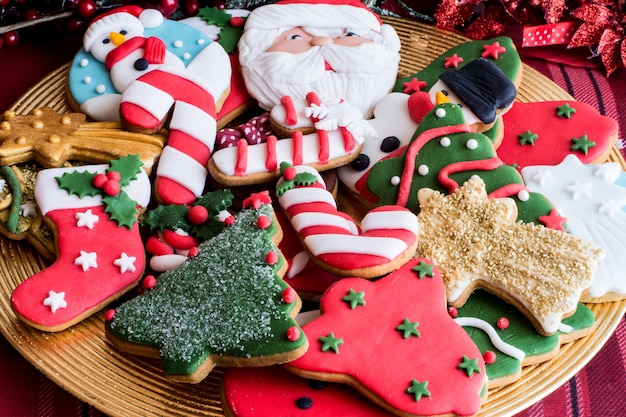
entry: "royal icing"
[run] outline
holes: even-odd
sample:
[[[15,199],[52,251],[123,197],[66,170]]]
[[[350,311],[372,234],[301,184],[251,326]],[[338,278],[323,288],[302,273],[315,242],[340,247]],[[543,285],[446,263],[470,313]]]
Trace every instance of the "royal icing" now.
[[[437,268],[426,259],[413,259],[391,274],[374,282],[356,278],[343,279],[329,289],[323,296],[321,302],[322,315],[302,327],[310,340],[311,346],[305,355],[287,365],[288,369],[303,376],[344,381],[390,411],[404,415],[443,415],[447,414],[474,415],[480,407],[480,396],[487,381],[482,356],[467,334],[449,316],[445,307],[445,289]],[[360,301],[352,309],[351,299],[355,295]]]
[[[559,165],[528,166],[522,169],[522,175],[529,189],[544,194],[558,207],[559,213],[567,218],[568,231],[574,235],[597,244],[604,249],[606,256],[597,269],[588,296],[592,298],[602,297],[608,293],[612,293],[620,297],[626,297],[626,282],[622,277],[622,272],[626,266],[626,260],[623,255],[625,249],[624,242],[615,236],[626,230],[626,214],[622,210],[626,205],[626,189],[616,184],[621,171],[619,163],[608,163],[597,165],[584,165],[577,156],[569,154]]]

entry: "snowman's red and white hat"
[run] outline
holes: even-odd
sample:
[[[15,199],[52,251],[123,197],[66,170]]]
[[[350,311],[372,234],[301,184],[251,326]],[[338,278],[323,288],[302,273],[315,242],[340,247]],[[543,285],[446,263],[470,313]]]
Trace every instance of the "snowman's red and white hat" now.
[[[87,29],[83,38],[83,48],[88,52],[96,39],[104,33],[108,33],[113,31],[117,31],[123,27],[136,29],[143,33],[144,25],[139,17],[144,9],[138,6],[128,5],[113,9],[96,17]]]
[[[248,16],[245,29],[270,29],[288,26],[294,27],[303,26],[308,26],[320,28],[338,28],[369,29],[379,32],[382,24],[381,18],[359,0],[282,0],[282,1],[257,8]]]

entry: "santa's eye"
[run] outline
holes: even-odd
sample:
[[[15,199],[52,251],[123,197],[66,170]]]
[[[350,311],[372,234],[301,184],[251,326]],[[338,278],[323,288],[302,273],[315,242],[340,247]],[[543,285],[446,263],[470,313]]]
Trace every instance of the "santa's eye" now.
[[[302,36],[298,34],[291,34],[287,36],[287,40],[301,40],[302,38]]]
[[[349,31],[347,32],[342,36],[347,37],[359,37],[359,35],[358,34],[354,32]]]

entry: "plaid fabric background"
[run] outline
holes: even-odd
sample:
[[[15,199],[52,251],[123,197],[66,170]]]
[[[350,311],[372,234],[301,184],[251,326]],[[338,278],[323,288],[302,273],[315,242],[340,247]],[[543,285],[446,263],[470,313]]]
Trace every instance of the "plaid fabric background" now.
[[[609,417],[626,416],[626,318],[622,320],[615,333],[594,359],[574,377],[543,400],[523,411],[516,417],[559,417],[563,416],[582,417]],[[4,337],[0,336],[0,417],[102,417],[101,413],[91,406],[76,399],[39,372],[10,345]],[[13,50],[0,49],[0,110],[6,109],[33,84],[51,71],[69,61],[80,45],[78,40],[56,36],[33,45],[26,41]],[[535,59],[526,59],[527,63],[554,81],[578,100],[593,105],[602,113],[620,121],[620,144],[626,135],[626,70],[614,75],[608,80],[601,71],[585,68],[566,66]],[[13,77],[17,73],[21,74],[19,80]],[[25,62],[31,63],[29,67],[23,67]],[[50,41],[49,45],[41,44]]]

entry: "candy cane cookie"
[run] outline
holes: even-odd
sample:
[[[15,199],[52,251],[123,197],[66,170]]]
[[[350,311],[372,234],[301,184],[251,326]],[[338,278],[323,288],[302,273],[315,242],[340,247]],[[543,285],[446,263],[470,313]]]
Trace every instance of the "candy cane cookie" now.
[[[307,96],[308,108],[304,102],[285,98],[280,105],[284,129],[279,129],[280,132],[289,133],[290,137],[279,139],[275,136],[270,136],[266,142],[253,145],[241,139],[234,146],[216,151],[209,163],[209,171],[214,179],[219,183],[230,186],[246,185],[271,181],[280,176],[279,163],[284,162],[294,165],[310,165],[318,171],[331,169],[348,163],[358,156],[366,139],[377,134],[363,118],[362,114],[347,102],[339,100],[331,101],[328,107],[312,93]],[[314,133],[303,133],[302,129],[306,131],[312,128]]]
[[[282,176],[277,185],[278,202],[299,235],[305,249],[311,256],[312,260],[325,270],[339,276],[357,276],[365,278],[374,278],[395,270],[410,259],[415,253],[418,235],[418,225],[416,216],[404,207],[392,205],[378,207],[368,212],[363,218],[359,227],[350,216],[338,210],[332,194],[327,191],[319,174],[312,167],[302,166],[294,167],[282,164]]]

